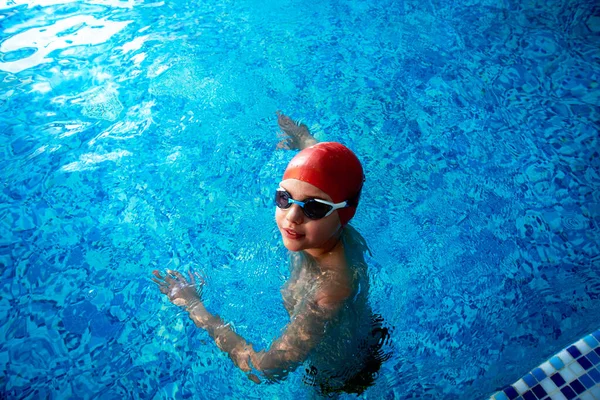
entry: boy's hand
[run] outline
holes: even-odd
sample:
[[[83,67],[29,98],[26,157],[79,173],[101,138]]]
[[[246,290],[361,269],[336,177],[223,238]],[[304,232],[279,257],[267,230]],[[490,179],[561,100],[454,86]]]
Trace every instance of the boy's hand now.
[[[277,145],[278,148],[291,149],[303,149],[317,143],[316,139],[311,135],[306,125],[295,122],[289,117],[285,115],[280,111],[277,111],[278,119],[278,125],[285,134],[281,135],[285,138]]]
[[[184,307],[189,307],[194,304],[201,302],[200,295],[196,288],[196,281],[191,271],[189,273],[190,280],[188,280],[179,272],[167,269],[164,278],[157,269],[152,272],[155,278],[151,279],[158,284],[161,292],[166,295],[173,304]]]

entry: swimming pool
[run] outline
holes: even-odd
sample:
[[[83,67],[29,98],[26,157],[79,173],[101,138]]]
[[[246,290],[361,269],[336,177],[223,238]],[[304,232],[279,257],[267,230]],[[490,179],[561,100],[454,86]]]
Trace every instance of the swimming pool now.
[[[600,264],[600,158],[598,153],[600,9],[591,1],[479,1],[283,2],[275,4],[247,1],[123,1],[13,0],[0,4],[0,168],[3,186],[0,201],[0,389],[5,398],[305,398],[311,391],[297,372],[281,384],[254,386],[177,308],[168,303],[149,280],[151,269],[195,267],[206,275],[205,302],[258,347],[267,347],[287,319],[278,290],[287,275],[286,256],[273,219],[272,193],[293,153],[274,149],[278,141],[275,109],[304,120],[319,140],[340,140],[359,154],[367,175],[361,206],[353,223],[371,246],[371,304],[392,329],[391,356],[365,398],[482,399],[516,380],[571,343],[599,328]]]

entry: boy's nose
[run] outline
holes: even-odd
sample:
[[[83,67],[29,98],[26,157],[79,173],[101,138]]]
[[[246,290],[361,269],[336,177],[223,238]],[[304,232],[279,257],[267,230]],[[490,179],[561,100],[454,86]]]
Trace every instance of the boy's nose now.
[[[289,208],[286,216],[287,220],[296,224],[298,224],[302,223],[304,215],[303,211],[300,206],[296,204],[292,204],[290,208]]]

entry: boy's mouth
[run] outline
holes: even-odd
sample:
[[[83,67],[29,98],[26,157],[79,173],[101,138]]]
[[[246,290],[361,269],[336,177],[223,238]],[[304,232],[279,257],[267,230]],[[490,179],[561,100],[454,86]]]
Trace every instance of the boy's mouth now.
[[[289,229],[283,229],[282,231],[285,237],[286,237],[293,240],[297,240],[305,236],[294,231]]]

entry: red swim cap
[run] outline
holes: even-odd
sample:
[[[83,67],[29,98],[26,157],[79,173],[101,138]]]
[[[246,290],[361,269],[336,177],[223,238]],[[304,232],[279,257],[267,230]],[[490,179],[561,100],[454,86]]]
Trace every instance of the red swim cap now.
[[[358,159],[352,151],[340,143],[334,142],[321,142],[303,150],[294,157],[287,166],[283,179],[296,179],[313,185],[329,195],[335,203],[351,200],[353,206],[337,210],[342,225],[346,225],[355,214],[364,178],[363,169]]]

